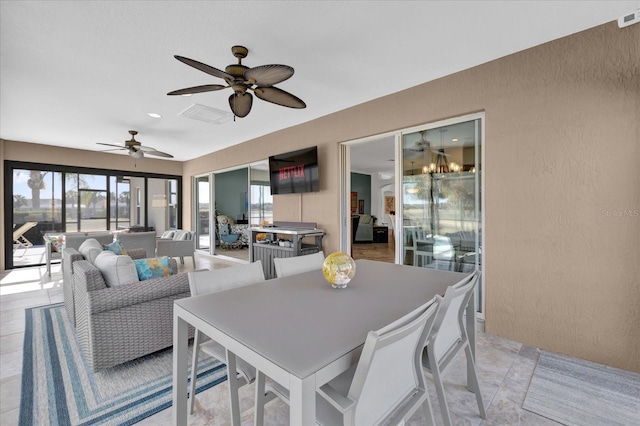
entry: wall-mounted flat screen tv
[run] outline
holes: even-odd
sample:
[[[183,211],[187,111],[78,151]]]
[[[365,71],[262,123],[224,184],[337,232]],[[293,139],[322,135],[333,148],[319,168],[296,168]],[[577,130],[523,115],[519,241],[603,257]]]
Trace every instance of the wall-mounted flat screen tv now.
[[[272,156],[269,157],[271,195],[280,194],[287,194],[319,191],[319,182],[317,152],[317,146]]]

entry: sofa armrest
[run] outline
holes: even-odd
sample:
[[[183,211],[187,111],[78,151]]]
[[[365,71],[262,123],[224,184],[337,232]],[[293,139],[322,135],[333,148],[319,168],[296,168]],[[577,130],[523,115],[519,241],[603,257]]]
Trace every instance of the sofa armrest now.
[[[90,291],[88,294],[89,312],[93,314],[126,307],[176,295],[190,292],[187,273],[180,273],[175,275],[143,281],[122,286],[105,288],[100,290]]]
[[[99,269],[86,260],[79,260],[74,263],[73,278],[75,290],[75,293],[84,292],[90,292],[107,288],[106,283]]]

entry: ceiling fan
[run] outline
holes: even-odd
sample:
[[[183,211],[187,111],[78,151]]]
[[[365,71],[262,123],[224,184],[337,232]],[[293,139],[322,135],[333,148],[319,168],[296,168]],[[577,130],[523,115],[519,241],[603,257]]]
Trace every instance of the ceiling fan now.
[[[116,147],[115,149],[109,149],[104,151],[128,150],[129,156],[136,159],[143,158],[145,154],[168,158],[173,158],[173,156],[167,153],[159,151],[151,147],[147,146],[143,146],[139,141],[135,140],[135,136],[139,133],[134,130],[129,130],[129,134],[131,135],[131,139],[125,141],[125,145],[101,143],[96,144],[107,146]]]
[[[229,106],[236,117],[246,117],[251,110],[253,98],[249,91],[253,91],[257,98],[282,106],[301,109],[306,107],[305,103],[297,97],[283,90],[272,86],[291,77],[294,73],[294,69],[290,66],[277,64],[265,65],[250,68],[242,64],[242,59],[248,55],[248,48],[241,46],[233,46],[231,49],[234,56],[238,59],[238,63],[229,65],[223,71],[192,59],[177,55],[173,56],[178,60],[205,73],[224,79],[227,85],[211,84],[198,86],[172,91],[167,95],[183,95],[214,91],[230,88],[235,92],[229,98]]]
[[[439,155],[447,157],[450,155],[444,151],[444,147],[442,145],[440,148],[436,149],[432,147],[432,142],[426,139],[426,131],[420,131],[421,139],[415,142],[414,146],[409,148],[405,148],[406,150],[411,151],[418,153],[424,152],[427,149]]]

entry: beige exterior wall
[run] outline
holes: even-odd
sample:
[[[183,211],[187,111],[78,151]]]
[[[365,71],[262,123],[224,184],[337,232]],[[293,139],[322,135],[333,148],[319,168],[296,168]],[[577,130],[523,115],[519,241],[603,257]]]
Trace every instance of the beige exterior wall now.
[[[640,24],[619,30],[613,22],[481,65],[480,66],[183,163],[149,159],[136,163],[123,156],[3,141],[0,147],[0,159],[4,159],[104,168],[104,164],[122,164],[112,168],[183,175],[184,229],[191,229],[191,176],[265,159],[270,155],[317,144],[319,151],[321,191],[317,193],[275,196],[275,220],[315,221],[328,232],[324,247],[326,254],[339,249],[339,146],[342,142],[480,111],[485,111],[485,240],[486,331],[531,345],[628,370],[640,372],[640,205]]]
[[[328,233],[324,246],[326,254],[339,249],[339,143],[346,141],[480,111],[485,111],[485,236],[486,330],[527,344],[640,373],[640,169],[640,25],[620,29],[612,22],[428,83],[184,163],[185,204],[184,224],[190,227],[190,176],[265,159],[270,155],[317,144],[319,151],[321,189],[319,193],[275,196],[274,219],[318,222]]]

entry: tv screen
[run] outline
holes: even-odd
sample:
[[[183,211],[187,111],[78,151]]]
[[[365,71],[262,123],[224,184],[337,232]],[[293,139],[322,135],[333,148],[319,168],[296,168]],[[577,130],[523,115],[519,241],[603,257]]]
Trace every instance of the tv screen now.
[[[269,163],[271,194],[284,194],[310,192],[314,192],[319,191],[319,183],[317,153],[317,146],[312,147],[290,152],[272,156],[269,157]]]

